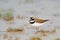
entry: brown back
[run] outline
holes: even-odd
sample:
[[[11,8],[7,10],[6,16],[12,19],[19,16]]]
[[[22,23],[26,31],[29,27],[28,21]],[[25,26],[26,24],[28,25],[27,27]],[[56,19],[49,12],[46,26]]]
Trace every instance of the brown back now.
[[[34,22],[43,23],[47,21],[49,20],[45,20],[37,18],[31,17],[32,18],[36,21]]]

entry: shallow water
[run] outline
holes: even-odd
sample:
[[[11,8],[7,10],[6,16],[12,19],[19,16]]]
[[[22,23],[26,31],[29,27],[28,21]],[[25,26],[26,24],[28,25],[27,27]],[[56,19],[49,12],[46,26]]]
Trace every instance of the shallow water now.
[[[0,0],[0,11],[3,16],[4,16],[4,15],[6,11],[6,10],[10,9],[13,10],[14,21],[12,22],[6,22],[5,20],[1,19],[0,20],[0,40],[4,40],[3,35],[4,37],[4,33],[5,34],[9,36],[5,39],[8,40],[10,37],[11,35],[12,39],[12,40],[16,40],[14,39],[18,37],[19,38],[21,38],[18,40],[22,39],[21,40],[30,40],[31,35],[32,36],[36,36],[34,35],[39,36],[37,34],[33,34],[37,31],[36,30],[35,28],[30,28],[33,26],[30,26],[29,21],[29,19],[31,16],[44,19],[49,19],[49,21],[45,24],[41,26],[43,30],[44,29],[51,30],[55,29],[56,31],[56,33],[52,34],[48,34],[48,36],[42,36],[41,39],[44,40],[55,40],[56,38],[60,38],[60,31],[59,33],[60,29],[60,0],[30,0],[32,1],[28,0],[30,1],[24,0]],[[22,28],[20,27],[24,28],[25,31],[24,34],[16,33],[17,34],[13,33],[6,32],[7,28],[14,28],[12,29],[17,28]],[[17,17],[18,15],[24,17],[22,19],[18,19]],[[39,29],[38,28],[38,30],[39,30]],[[14,34],[14,35],[13,36],[13,34]],[[23,38],[24,38],[25,39],[23,39]]]

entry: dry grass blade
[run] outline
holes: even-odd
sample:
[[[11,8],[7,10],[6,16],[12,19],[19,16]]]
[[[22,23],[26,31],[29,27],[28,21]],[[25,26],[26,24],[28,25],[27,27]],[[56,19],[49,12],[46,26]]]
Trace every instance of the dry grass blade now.
[[[3,19],[6,21],[13,21],[14,19],[14,17],[12,16],[8,17],[4,17]]]
[[[6,21],[12,21],[14,19],[12,10],[11,9],[7,9],[9,10],[6,10],[5,14],[3,15],[3,19]]]
[[[6,35],[5,33],[3,36],[3,39],[7,39],[8,37],[7,33]]]
[[[8,30],[7,28],[7,32],[18,32],[23,33],[24,31],[24,29],[13,29],[9,28]]]
[[[30,40],[41,40],[41,38],[37,37],[31,37]]]
[[[60,40],[60,38],[56,38],[56,40]]]
[[[17,18],[20,19],[25,19],[25,17],[23,16],[18,15]]]

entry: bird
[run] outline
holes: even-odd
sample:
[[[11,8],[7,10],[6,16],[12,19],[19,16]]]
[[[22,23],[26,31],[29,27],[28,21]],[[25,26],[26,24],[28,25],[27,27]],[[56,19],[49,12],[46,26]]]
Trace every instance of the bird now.
[[[47,24],[49,23],[49,19],[43,19],[34,17],[30,17],[29,24],[30,22],[31,27],[36,29],[38,31],[42,31],[40,30],[46,31],[50,31],[55,30],[55,27],[51,27],[51,25],[49,28],[48,24],[47,26],[43,26],[41,25]]]
[[[50,20],[46,19],[46,20],[43,19],[32,17],[31,16],[29,22],[32,26],[37,27],[38,27],[44,24],[48,21]]]

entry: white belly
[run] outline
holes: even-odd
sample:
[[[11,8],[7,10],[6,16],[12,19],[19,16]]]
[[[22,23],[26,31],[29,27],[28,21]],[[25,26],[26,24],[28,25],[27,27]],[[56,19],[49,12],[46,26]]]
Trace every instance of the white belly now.
[[[42,26],[40,26],[46,24],[44,23],[39,24],[41,23],[33,23],[35,24],[30,24],[34,27],[38,27],[40,31],[41,30],[49,31],[54,30],[54,27]]]
[[[43,25],[45,23],[35,23],[30,25],[33,25],[31,26],[37,27]]]

